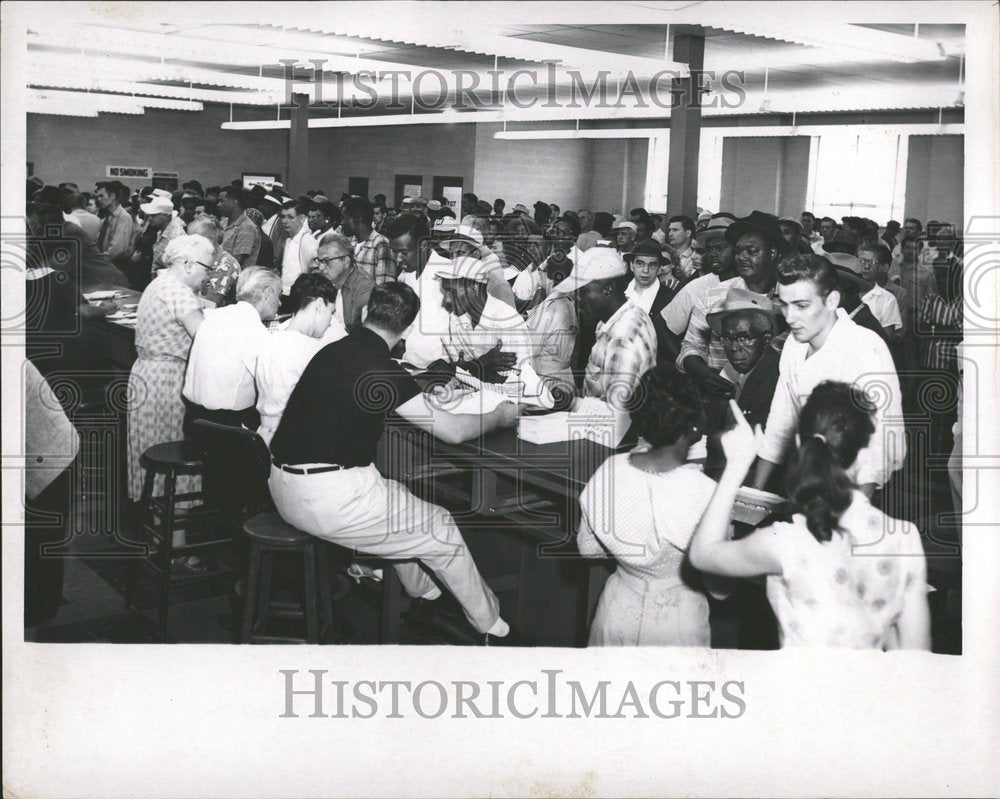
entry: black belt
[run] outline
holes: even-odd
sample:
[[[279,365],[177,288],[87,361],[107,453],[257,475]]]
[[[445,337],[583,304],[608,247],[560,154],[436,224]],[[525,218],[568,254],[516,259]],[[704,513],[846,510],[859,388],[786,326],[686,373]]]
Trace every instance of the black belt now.
[[[285,472],[297,475],[305,475],[318,474],[342,470],[350,468],[342,465],[334,465],[315,467],[298,467],[285,464],[280,464],[272,460],[272,463],[278,468]]]

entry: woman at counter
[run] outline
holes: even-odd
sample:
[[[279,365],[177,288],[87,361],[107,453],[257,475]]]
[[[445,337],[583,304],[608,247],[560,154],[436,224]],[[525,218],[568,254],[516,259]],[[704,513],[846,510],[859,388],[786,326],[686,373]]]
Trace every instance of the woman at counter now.
[[[141,497],[143,474],[139,459],[149,446],[183,439],[184,406],[182,392],[187,358],[195,334],[203,319],[202,307],[195,293],[208,275],[214,253],[213,243],[199,235],[181,235],[170,241],[163,254],[164,268],[145,290],[138,305],[135,338],[137,358],[131,370],[129,381],[129,445],[128,458],[130,499],[137,502]],[[177,493],[199,490],[200,477],[182,476],[177,479]],[[204,566],[195,556],[176,560],[175,568],[193,572],[204,570]],[[177,531],[174,540],[174,546],[185,544],[183,531]],[[163,494],[162,478],[157,478],[154,495]]]
[[[710,646],[709,607],[707,597],[685,558],[688,545],[717,485],[701,471],[700,465],[686,462],[688,450],[703,435],[704,423],[700,395],[688,376],[673,371],[669,366],[658,366],[643,374],[634,396],[633,422],[641,437],[651,445],[647,450],[613,455],[600,466],[580,495],[581,517],[577,547],[585,557],[614,557],[619,565],[605,585],[590,629],[589,646]]]

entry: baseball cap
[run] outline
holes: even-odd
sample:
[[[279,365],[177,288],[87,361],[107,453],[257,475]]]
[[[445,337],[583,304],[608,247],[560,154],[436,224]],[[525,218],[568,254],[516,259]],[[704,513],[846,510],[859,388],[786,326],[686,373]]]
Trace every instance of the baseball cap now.
[[[149,215],[168,213],[173,213],[174,209],[173,204],[169,197],[157,196],[154,195],[148,203],[140,205],[140,209],[144,214]]]
[[[449,280],[466,279],[481,283],[488,283],[488,273],[483,262],[475,258],[466,257],[455,260],[449,259],[440,265],[435,272],[435,277],[440,280],[445,279]]]
[[[583,286],[595,281],[622,276],[626,274],[627,270],[620,254],[610,247],[594,246],[582,253],[569,276],[553,287],[552,291],[565,294],[572,293]]]

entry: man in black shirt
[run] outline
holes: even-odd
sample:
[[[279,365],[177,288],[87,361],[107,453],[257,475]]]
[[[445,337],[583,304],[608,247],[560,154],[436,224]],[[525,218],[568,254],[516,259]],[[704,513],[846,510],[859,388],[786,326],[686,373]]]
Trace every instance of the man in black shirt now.
[[[387,415],[392,412],[448,443],[460,443],[496,428],[517,423],[517,405],[504,403],[485,415],[451,414],[428,403],[414,379],[389,356],[390,351],[405,335],[417,315],[419,300],[411,288],[401,283],[387,283],[373,290],[363,326],[348,336],[325,347],[312,358],[291,395],[271,443],[272,467],[269,484],[278,512],[289,523],[309,533],[359,551],[390,559],[407,560],[395,566],[404,588],[411,597],[434,601],[442,593],[422,567],[426,566],[455,595],[472,627],[490,638],[503,639],[510,629],[500,616],[497,599],[480,574],[451,514],[411,494],[403,484],[383,478],[373,463]]]

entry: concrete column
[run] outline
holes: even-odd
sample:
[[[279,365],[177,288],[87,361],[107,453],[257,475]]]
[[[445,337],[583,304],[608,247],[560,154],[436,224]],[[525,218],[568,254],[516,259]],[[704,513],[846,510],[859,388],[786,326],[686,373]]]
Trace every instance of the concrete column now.
[[[698,77],[696,73],[689,78],[672,80],[672,89],[679,100],[676,107],[671,109],[669,151],[667,183],[667,217],[682,214],[697,218],[698,165],[700,146],[701,122],[701,94],[698,90]],[[693,72],[702,72],[704,64],[704,36],[685,33],[673,35],[673,60],[682,63],[686,63]]]
[[[309,94],[297,93],[293,95],[293,107],[290,116],[291,126],[289,131],[287,161],[287,173],[285,177],[285,188],[293,197],[303,194],[311,187],[306,185],[308,178],[308,146]]]

